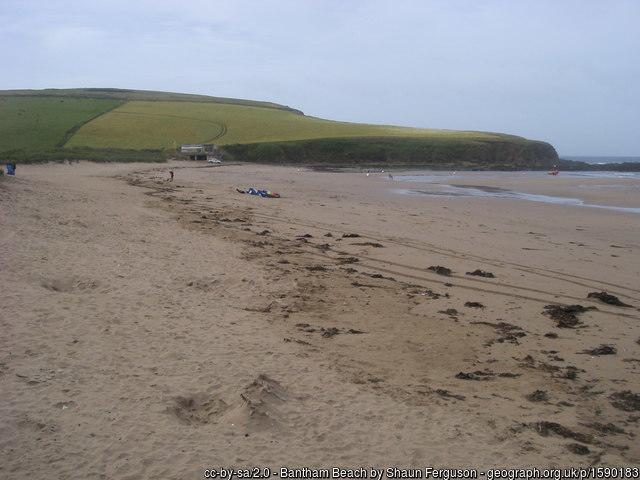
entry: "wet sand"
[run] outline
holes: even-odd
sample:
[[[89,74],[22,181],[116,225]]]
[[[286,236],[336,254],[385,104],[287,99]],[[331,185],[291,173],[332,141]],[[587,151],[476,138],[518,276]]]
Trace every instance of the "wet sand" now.
[[[462,172],[452,173],[435,172],[430,175],[418,175],[414,172],[395,176],[396,183],[400,189],[414,190],[428,194],[456,196],[490,196],[572,206],[577,203],[585,208],[596,208],[625,211],[640,214],[640,175],[635,173],[593,172],[563,172],[558,176],[550,176],[545,172]]]
[[[311,172],[303,169],[246,165],[214,167],[178,162],[175,183],[167,182],[169,166],[85,164],[22,166],[18,178],[0,178],[0,327],[0,477],[29,478],[44,472],[59,478],[202,478],[204,468],[227,466],[437,466],[466,467],[628,465],[640,461],[637,436],[640,431],[640,272],[639,215],[509,199],[396,195],[393,188],[413,188],[379,175]],[[595,179],[481,179],[465,183],[565,197]],[[590,200],[637,207],[626,189],[586,189]],[[237,194],[236,187],[265,187],[283,194],[279,200]],[[629,307],[607,304],[587,294],[605,290]],[[578,304],[587,308],[582,312],[550,312],[544,306]]]

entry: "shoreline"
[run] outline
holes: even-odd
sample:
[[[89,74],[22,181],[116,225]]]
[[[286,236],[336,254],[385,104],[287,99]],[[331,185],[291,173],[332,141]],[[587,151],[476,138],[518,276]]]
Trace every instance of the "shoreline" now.
[[[352,172],[370,170],[399,171],[426,171],[441,172],[450,171],[473,172],[546,172],[555,166],[553,162],[542,165],[532,165],[524,169],[519,165],[509,166],[502,163],[482,164],[459,163],[455,162],[426,163],[378,162],[325,162],[321,163],[293,161],[269,162],[256,162],[231,159],[224,160],[224,165],[265,166],[291,168],[306,168],[320,172]],[[35,160],[21,161],[20,165],[67,164],[85,162],[106,164],[119,163],[128,164],[145,163],[161,165],[166,165],[174,162],[189,163],[194,161],[170,157],[165,157],[154,159],[147,158],[150,151],[145,151],[146,157],[138,155],[138,161],[134,150],[120,151],[114,150],[112,156],[113,160],[84,158],[73,156],[69,159],[59,155],[57,160]],[[640,162],[636,161],[617,163],[590,163],[559,158],[555,163],[559,167],[561,172],[606,172],[635,173],[640,172]],[[19,157],[15,158],[9,155],[5,160],[12,161],[18,161]],[[118,160],[120,154],[124,155],[125,160]]]

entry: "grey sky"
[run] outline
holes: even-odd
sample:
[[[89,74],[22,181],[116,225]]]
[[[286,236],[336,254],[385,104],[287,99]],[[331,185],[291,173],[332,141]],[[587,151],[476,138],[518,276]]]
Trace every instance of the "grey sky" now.
[[[124,0],[0,0],[0,89],[21,88],[114,87],[185,92],[274,101],[302,109],[306,114],[341,120],[440,128],[502,131],[551,142],[562,155],[640,155],[640,1],[452,0],[433,1],[371,0],[224,0]]]

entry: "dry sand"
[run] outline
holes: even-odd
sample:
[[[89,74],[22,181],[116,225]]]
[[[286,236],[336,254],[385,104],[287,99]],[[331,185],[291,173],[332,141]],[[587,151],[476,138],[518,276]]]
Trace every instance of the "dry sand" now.
[[[0,478],[202,478],[204,468],[227,466],[344,466],[465,467],[629,465],[640,461],[640,324],[640,215],[512,200],[394,195],[387,177],[257,166],[204,167],[186,163],[175,164],[176,182],[166,182],[169,166],[80,164],[19,167],[17,178],[0,178]],[[585,190],[578,179],[523,179],[477,180],[477,183],[549,194],[581,191],[599,201],[630,207],[637,198],[617,189]],[[560,328],[543,310],[547,304],[576,304],[596,308],[577,315],[577,328]],[[266,186],[283,194],[283,199],[264,199],[235,192],[235,187]],[[586,295],[606,290],[632,307],[609,306]],[[617,353],[602,356],[581,353],[602,344],[614,346]],[[477,268],[495,274],[493,278],[466,275]],[[449,267],[451,276],[438,275],[429,266]],[[468,302],[481,302],[483,309],[464,305]]]

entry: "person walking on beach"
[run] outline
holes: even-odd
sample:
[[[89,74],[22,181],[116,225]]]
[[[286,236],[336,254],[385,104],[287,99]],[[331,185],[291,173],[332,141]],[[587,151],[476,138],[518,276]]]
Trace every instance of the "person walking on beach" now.
[[[174,179],[174,172],[171,170],[169,171],[170,177],[169,181],[171,181],[171,183]]]

